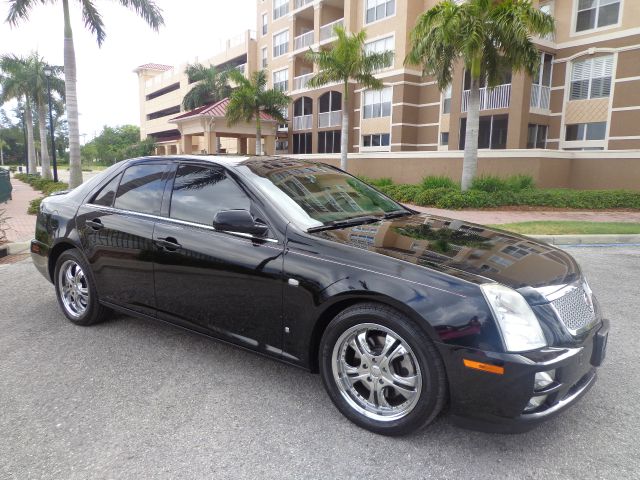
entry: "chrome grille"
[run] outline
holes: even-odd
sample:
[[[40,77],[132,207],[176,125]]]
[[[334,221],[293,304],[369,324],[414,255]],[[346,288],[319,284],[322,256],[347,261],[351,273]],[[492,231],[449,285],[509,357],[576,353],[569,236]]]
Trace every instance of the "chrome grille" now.
[[[552,301],[551,304],[555,309],[560,319],[571,333],[576,333],[592,325],[596,320],[596,316],[593,307],[592,299],[587,296],[589,295],[582,286],[572,289],[564,295]]]

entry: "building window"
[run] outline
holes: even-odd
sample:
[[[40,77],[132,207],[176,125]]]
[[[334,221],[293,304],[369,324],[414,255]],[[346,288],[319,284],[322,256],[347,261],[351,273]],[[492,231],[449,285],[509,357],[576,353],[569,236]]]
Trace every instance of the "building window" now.
[[[332,130],[330,131],[322,131],[318,133],[318,153],[339,153],[341,150],[341,130]]]
[[[443,146],[448,146],[449,140],[449,132],[441,132],[440,137],[440,145]]]
[[[570,124],[566,126],[565,141],[580,141],[603,140],[605,139],[607,122],[595,122],[593,123]]]
[[[324,128],[337,126],[341,124],[342,98],[342,93],[335,91],[329,91],[320,96],[319,103],[318,128]]]
[[[578,5],[576,23],[576,32],[580,32],[593,29],[617,24],[619,19],[620,5],[620,0],[578,0]]]
[[[273,41],[273,56],[274,58],[282,55],[288,52],[289,44],[289,34],[288,30],[275,35],[274,34]]]
[[[276,140],[275,148],[277,152],[288,152],[288,149],[289,143],[287,139],[280,139]]]
[[[390,134],[387,133],[383,134],[378,134],[362,135],[362,146],[367,148],[374,147],[388,147],[390,144]]]
[[[289,0],[274,0],[273,4],[274,6],[273,15],[273,19],[275,20],[287,14],[289,10]]]
[[[273,72],[273,88],[277,90],[285,92],[288,91],[288,69],[284,69],[279,71]]]
[[[451,85],[450,85],[443,91],[442,112],[444,114],[449,114],[451,110],[452,87]]]
[[[376,53],[383,53],[389,51],[393,52],[395,49],[395,40],[393,35],[388,37],[384,38],[370,42],[365,45],[365,51],[367,54]],[[393,57],[388,64],[383,68],[388,68],[393,66]]]
[[[479,124],[478,148],[483,149],[506,149],[506,144],[508,128],[508,115],[495,115],[493,116],[481,116]],[[459,149],[463,150],[465,147],[466,125],[467,118],[461,118]]]
[[[263,13],[262,16],[262,34],[263,36],[267,34],[268,32],[268,15],[267,13]]]
[[[366,24],[391,16],[395,14],[395,0],[366,0]]]
[[[309,97],[301,97],[296,100],[293,105],[293,130],[306,130],[312,128],[313,100]]]
[[[308,154],[312,153],[312,134],[310,133],[293,134],[293,154]]]
[[[546,148],[546,143],[548,127],[546,125],[532,124],[528,124],[528,133],[527,148],[529,149],[538,148],[542,149]]]
[[[176,106],[171,107],[151,113],[147,115],[147,120],[151,120],[177,114],[180,113],[180,105],[176,105]]]
[[[588,59],[573,63],[571,82],[570,100],[610,97],[613,66],[613,56],[609,55]]]
[[[263,47],[261,50],[261,65],[263,69],[267,67],[268,63],[268,49],[267,47]]]
[[[392,91],[391,86],[380,90],[369,90],[364,92],[364,111],[363,115],[364,119],[371,118],[385,117],[391,115],[391,109]]]

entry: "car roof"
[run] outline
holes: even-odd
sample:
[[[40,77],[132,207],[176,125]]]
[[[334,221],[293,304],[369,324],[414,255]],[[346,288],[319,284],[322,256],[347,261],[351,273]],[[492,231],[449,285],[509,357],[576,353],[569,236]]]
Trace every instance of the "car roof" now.
[[[189,161],[208,162],[215,163],[232,168],[248,163],[264,162],[266,163],[288,161],[300,161],[300,160],[285,156],[274,156],[238,155],[166,155],[143,157],[130,159],[129,161],[137,163],[152,162],[160,160]],[[304,160],[303,163],[316,163],[312,161]]]

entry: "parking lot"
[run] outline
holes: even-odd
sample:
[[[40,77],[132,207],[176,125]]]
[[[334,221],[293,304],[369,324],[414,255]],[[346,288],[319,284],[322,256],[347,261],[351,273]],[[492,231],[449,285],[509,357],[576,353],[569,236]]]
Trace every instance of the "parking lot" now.
[[[75,327],[58,311],[53,288],[27,260],[0,268],[0,478],[30,479],[149,478],[375,478],[623,479],[640,478],[638,439],[640,432],[640,247],[576,247],[569,250],[579,260],[611,323],[608,357],[591,392],[573,408],[530,433],[515,435],[484,434],[454,427],[444,415],[428,429],[410,437],[387,438],[361,430],[342,417],[323,390],[319,376],[166,325],[122,316],[91,328]]]

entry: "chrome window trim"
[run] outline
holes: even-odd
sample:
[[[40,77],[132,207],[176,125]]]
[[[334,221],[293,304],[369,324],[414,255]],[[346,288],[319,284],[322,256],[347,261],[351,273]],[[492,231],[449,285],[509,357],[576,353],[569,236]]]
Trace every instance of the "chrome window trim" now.
[[[127,210],[87,203],[82,206],[86,206],[107,212],[122,214],[128,214],[140,216],[154,220],[159,220],[167,222],[201,229],[218,233],[225,233],[234,236],[259,241],[263,241],[273,243],[281,243],[277,239],[265,237],[257,237],[247,233],[224,230],[218,230],[211,226],[162,216]]]

